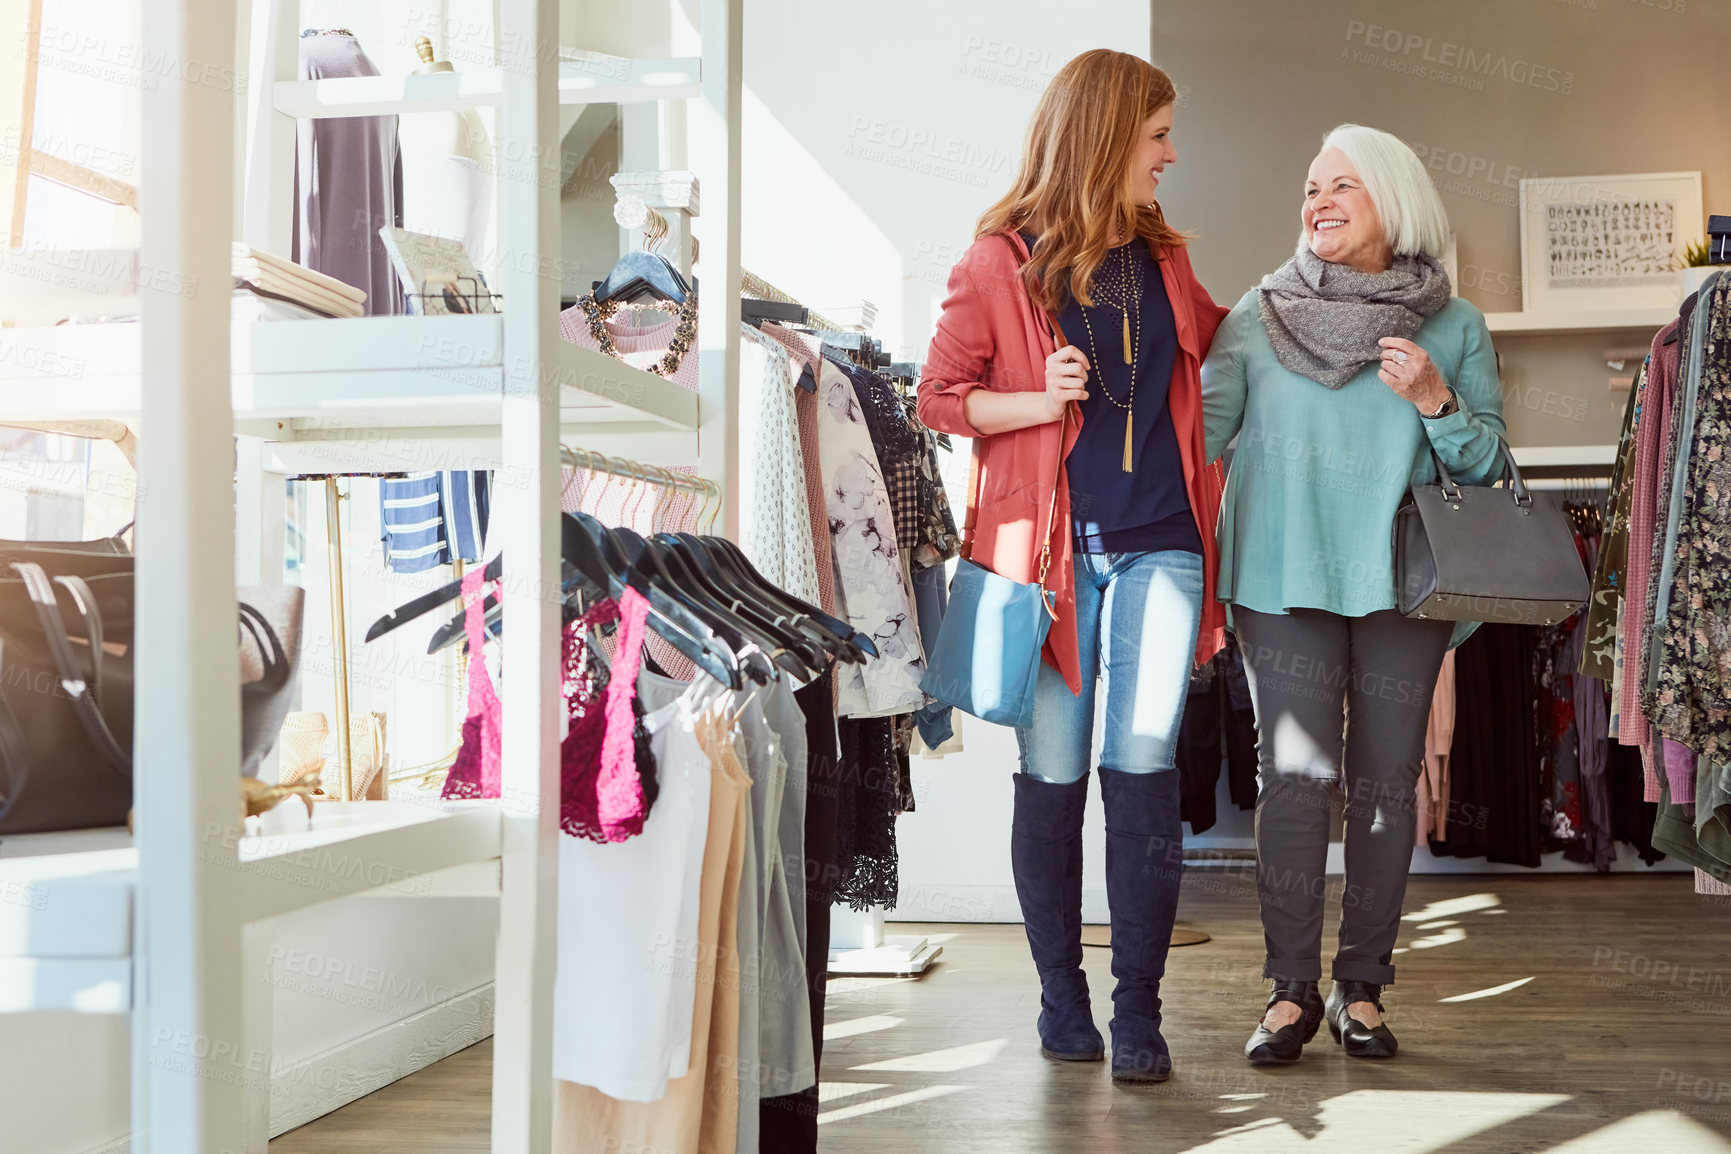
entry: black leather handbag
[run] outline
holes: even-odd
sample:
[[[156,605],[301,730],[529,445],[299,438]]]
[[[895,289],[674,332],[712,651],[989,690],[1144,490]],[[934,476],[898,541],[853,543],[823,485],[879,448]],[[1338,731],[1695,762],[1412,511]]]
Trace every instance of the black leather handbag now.
[[[0,836],[124,824],[132,802],[134,559],[117,540],[49,544],[0,542]],[[243,742],[237,767],[251,775],[274,742],[288,708],[298,656],[303,590],[291,587],[242,590],[239,611]]]
[[[1591,598],[1591,582],[1564,513],[1549,501],[1535,499],[1523,480],[1506,443],[1499,441],[1504,463],[1500,486],[1458,485],[1437,458],[1438,484],[1414,485],[1395,516],[1393,535],[1397,605],[1403,616],[1434,620],[1548,625],[1568,619]]]

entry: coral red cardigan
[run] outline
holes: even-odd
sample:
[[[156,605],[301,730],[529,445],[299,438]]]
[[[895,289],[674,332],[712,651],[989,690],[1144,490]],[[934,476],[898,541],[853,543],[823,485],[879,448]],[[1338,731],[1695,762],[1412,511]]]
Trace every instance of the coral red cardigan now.
[[[947,294],[917,390],[919,419],[935,430],[973,438],[977,491],[969,494],[971,560],[1022,584],[1036,580],[1055,463],[1073,447],[1080,425],[1079,412],[1070,423],[1053,422],[987,437],[965,419],[964,398],[977,387],[1003,392],[1044,390],[1046,358],[1056,349],[1051,329],[1025,290],[1019,271],[1029,251],[1019,235],[1009,232],[976,240],[950,274]],[[1216,304],[1195,277],[1185,249],[1171,250],[1160,264],[1175,320],[1180,353],[1175,362],[1169,396],[1186,485],[1204,549],[1204,600],[1195,661],[1207,661],[1224,643],[1225,614],[1215,595],[1218,567],[1215,527],[1221,500],[1222,476],[1218,463],[1206,464],[1199,369],[1226,310]],[[1047,585],[1057,593],[1057,618],[1042,654],[1075,693],[1081,689],[1068,484],[1059,468]]]

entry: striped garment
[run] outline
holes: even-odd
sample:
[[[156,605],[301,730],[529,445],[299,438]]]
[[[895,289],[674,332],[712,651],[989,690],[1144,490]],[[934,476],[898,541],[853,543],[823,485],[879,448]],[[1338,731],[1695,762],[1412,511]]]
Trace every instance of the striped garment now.
[[[458,559],[468,562],[479,560],[483,554],[490,502],[490,472],[451,471],[411,473],[399,478],[387,478],[380,481],[382,538],[387,565],[397,573],[417,573]]]

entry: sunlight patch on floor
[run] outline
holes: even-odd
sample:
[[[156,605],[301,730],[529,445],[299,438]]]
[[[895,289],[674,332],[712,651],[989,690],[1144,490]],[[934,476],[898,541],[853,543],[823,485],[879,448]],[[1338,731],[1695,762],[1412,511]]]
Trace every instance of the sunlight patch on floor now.
[[[1506,993],[1530,983],[1534,979],[1531,976],[1489,988],[1438,999],[1440,1003],[1447,1004],[1460,1003],[1495,996]]]
[[[840,1100],[887,1088],[891,1084],[842,1082],[820,1082],[818,1086],[820,1104]]]
[[[1189,1148],[1188,1154],[1310,1154],[1316,1151],[1399,1151],[1403,1154],[1422,1154],[1442,1150],[1475,1135],[1568,1100],[1564,1095],[1366,1090],[1351,1092],[1323,1101],[1315,1117],[1321,1129],[1306,1136],[1280,1116],[1259,1118],[1220,1134],[1205,1144]]]
[[[842,1021],[829,1021],[824,1024],[823,1037],[826,1042],[893,1028],[902,1024],[904,1019],[893,1015],[873,1015]]]
[[[1731,1142],[1699,1123],[1677,1111],[1657,1110],[1625,1118],[1551,1148],[1547,1154],[1626,1154],[1630,1150],[1661,1149],[1668,1154],[1724,1154],[1731,1151]]]
[[[949,1095],[966,1088],[962,1086],[940,1084],[819,1113],[817,1123],[821,1125],[895,1109],[919,1102]]]
[[[873,989],[892,984],[903,984],[916,979],[895,977],[872,978],[868,977],[832,977],[827,981],[826,992],[830,995],[844,995]]]
[[[1502,905],[1500,896],[1490,893],[1478,893],[1431,902],[1422,909],[1403,915],[1402,921],[1421,924],[1468,913],[1487,911]]]
[[[995,1059],[1007,1043],[1007,1037],[943,1049],[851,1067],[858,1071],[911,1072],[937,1073],[958,1071],[984,1065]]]
[[[1467,934],[1464,929],[1456,926],[1444,930],[1430,936],[1413,940],[1410,948],[1417,949],[1429,949],[1466,940]]]

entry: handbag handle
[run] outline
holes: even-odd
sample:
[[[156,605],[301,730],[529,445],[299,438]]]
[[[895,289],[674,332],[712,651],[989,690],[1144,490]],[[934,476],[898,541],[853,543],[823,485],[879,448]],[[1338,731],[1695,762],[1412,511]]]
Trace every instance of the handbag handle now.
[[[4,696],[0,693],[0,787],[0,799],[9,799],[16,793],[16,784],[26,779],[28,775],[27,745],[20,725]],[[4,670],[4,647],[0,644],[0,677]]]
[[[23,581],[35,608],[64,689],[86,734],[118,775],[130,780],[132,769],[130,754],[119,744],[101,713],[87,680],[80,668],[60,613],[54,587],[40,565],[32,562],[13,562],[12,567]],[[94,641],[100,638],[99,628],[90,623],[100,618],[92,597],[87,611],[81,604],[80,613],[86,616],[86,629],[95,632]]]
[[[1498,434],[1497,441],[1503,464],[1501,478],[1506,487],[1513,492],[1516,505],[1527,508],[1534,500],[1515,462],[1512,452],[1505,439]],[[1430,449],[1444,499],[1452,504],[1459,504],[1461,499],[1460,488],[1449,473],[1433,444]]]
[[[259,652],[263,671],[259,684],[275,687],[280,686],[286,679],[288,672],[288,658],[284,647],[274,628],[262,612],[248,602],[238,602],[239,624],[251,637]]]

